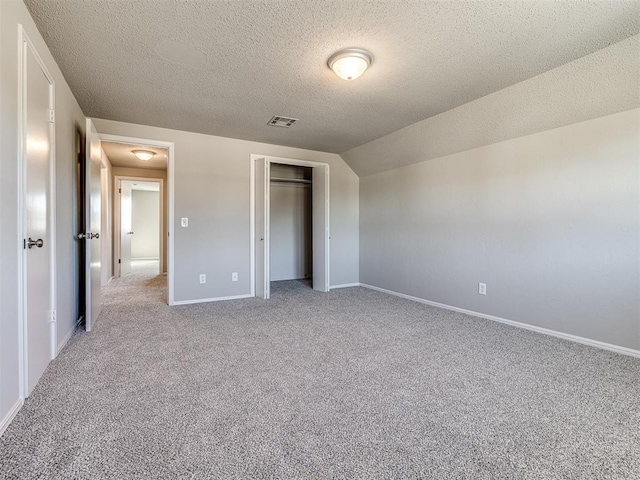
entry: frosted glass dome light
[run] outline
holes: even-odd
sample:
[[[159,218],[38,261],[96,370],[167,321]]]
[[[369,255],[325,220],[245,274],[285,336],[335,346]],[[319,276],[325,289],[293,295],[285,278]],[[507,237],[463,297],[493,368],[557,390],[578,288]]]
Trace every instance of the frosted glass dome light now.
[[[132,152],[137,158],[141,160],[146,161],[150,160],[155,154],[155,152],[147,150],[132,150]]]
[[[372,63],[372,57],[371,53],[365,50],[356,48],[349,48],[337,52],[330,57],[327,63],[329,67],[335,72],[337,76],[345,80],[351,81],[361,76]]]

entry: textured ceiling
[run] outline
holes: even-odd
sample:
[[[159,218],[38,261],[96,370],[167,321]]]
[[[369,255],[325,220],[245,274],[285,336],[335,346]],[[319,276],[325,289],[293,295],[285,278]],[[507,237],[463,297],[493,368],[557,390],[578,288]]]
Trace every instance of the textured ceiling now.
[[[483,146],[631,109],[640,107],[640,35],[635,35],[613,45],[524,81],[419,122],[341,154],[346,163],[361,177]],[[640,141],[640,117],[638,117],[638,132]]]
[[[102,142],[102,147],[108,159],[113,167],[120,167],[167,170],[167,150],[163,148],[108,142]],[[140,160],[131,152],[136,149],[153,151],[157,154],[148,161]]]
[[[549,70],[638,33],[640,21],[640,3],[623,1],[434,2],[430,1],[317,0],[281,1],[111,1],[25,0],[30,11],[86,115],[88,116],[339,153]],[[356,81],[346,82],[337,78],[326,66],[326,59],[338,49],[353,46],[367,48],[375,55],[372,68]],[[300,118],[300,122],[288,130],[265,125],[274,114]]]

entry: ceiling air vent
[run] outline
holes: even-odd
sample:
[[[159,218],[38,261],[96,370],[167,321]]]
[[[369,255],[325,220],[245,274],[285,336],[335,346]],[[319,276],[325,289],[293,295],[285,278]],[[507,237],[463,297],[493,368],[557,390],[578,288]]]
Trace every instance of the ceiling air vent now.
[[[268,125],[273,126],[288,128],[298,121],[298,119],[280,116],[273,116],[269,122],[268,121]]]

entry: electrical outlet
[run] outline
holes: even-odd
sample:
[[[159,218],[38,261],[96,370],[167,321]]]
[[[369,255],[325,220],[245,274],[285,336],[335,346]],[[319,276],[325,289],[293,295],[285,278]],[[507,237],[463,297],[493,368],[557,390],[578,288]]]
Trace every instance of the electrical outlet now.
[[[199,277],[199,283],[201,284],[205,284],[206,282],[206,274],[200,274]]]
[[[233,272],[232,275],[232,280],[233,282],[237,282],[238,280],[238,272]]]
[[[487,286],[486,283],[479,283],[478,286],[478,293],[481,295],[486,295],[486,290]]]
[[[188,218],[186,217],[182,217],[181,220],[181,227],[186,228],[188,227]]]

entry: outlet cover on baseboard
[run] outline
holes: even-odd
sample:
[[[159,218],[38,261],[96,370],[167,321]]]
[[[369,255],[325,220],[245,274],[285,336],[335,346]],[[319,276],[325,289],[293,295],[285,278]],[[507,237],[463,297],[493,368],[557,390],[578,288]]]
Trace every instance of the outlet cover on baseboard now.
[[[199,283],[201,284],[205,284],[206,282],[206,274],[200,274],[199,277]]]

